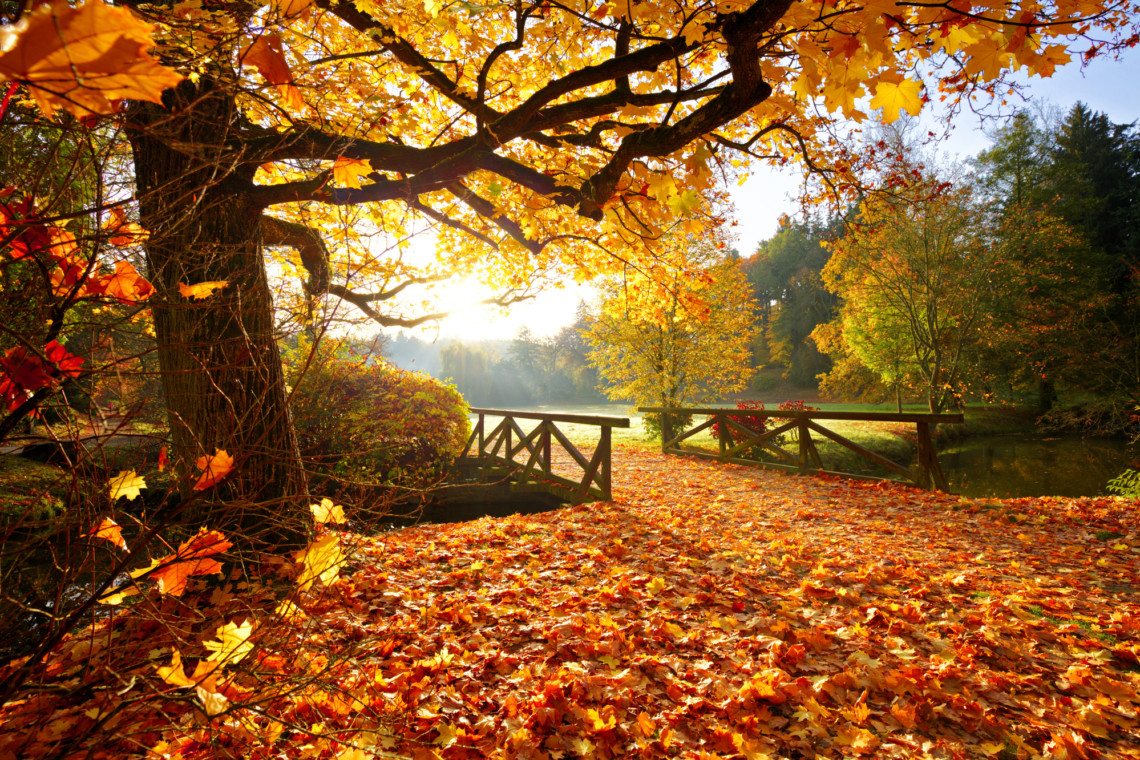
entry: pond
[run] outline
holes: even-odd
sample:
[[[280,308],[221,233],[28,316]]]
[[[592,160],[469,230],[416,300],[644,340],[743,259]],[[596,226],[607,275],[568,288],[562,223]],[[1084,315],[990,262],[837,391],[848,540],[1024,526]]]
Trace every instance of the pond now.
[[[953,492],[972,497],[1091,496],[1108,494],[1105,488],[1108,481],[1118,475],[1140,456],[1140,451],[1119,440],[1060,437],[1028,437],[1007,435],[971,438],[954,443],[939,451],[939,460]]]

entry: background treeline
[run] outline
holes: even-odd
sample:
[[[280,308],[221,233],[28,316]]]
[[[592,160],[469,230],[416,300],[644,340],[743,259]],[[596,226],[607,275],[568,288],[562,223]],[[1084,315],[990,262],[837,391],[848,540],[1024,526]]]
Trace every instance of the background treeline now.
[[[1077,103],[1065,116],[1049,118],[1022,112],[993,134],[991,146],[963,167],[941,167],[897,136],[878,145],[900,186],[872,212],[867,202],[838,218],[788,220],[743,263],[759,306],[754,361],[769,368],[758,376],[756,390],[764,391],[778,378],[804,389],[821,388],[828,396],[883,401],[900,392],[913,402],[923,395],[912,368],[924,351],[953,349],[954,372],[944,367],[936,381],[952,407],[967,399],[1038,405],[1043,412],[1059,404],[1127,410],[1140,389],[1140,137],[1134,124],[1121,125]],[[956,313],[934,336],[886,318],[882,294],[895,285],[918,304],[909,315],[914,322],[933,322],[938,308]],[[850,288],[852,266],[875,278],[875,288]],[[861,258],[851,254],[859,239],[878,244]],[[930,252],[936,238],[951,253],[935,261]],[[828,263],[845,250],[845,261]],[[919,200],[915,188],[927,188]]]
[[[589,362],[583,330],[588,316],[587,306],[580,303],[574,323],[549,336],[538,336],[523,326],[513,339],[466,341],[451,339],[430,342],[402,332],[383,344],[383,354],[396,364],[407,369],[422,370],[440,379],[451,379],[470,405],[513,408],[539,404],[581,404],[604,403],[606,398],[596,389],[599,383],[597,371]]]

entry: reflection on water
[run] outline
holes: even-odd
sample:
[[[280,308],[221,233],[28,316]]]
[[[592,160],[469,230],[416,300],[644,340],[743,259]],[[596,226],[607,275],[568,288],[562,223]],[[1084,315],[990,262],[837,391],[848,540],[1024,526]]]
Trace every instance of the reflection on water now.
[[[1078,496],[1104,495],[1107,482],[1128,467],[1140,454],[1136,449],[1130,449],[1125,441],[1072,438],[1026,438],[1015,436],[973,438],[956,443],[940,451],[938,457],[953,492],[975,497]]]

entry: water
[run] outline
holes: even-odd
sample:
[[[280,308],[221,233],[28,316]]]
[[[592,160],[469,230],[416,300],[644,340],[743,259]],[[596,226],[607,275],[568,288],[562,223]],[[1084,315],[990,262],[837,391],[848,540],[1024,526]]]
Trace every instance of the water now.
[[[1065,437],[990,436],[971,438],[953,444],[938,452],[939,461],[947,477],[952,492],[974,497],[1082,496],[1106,495],[1106,483],[1118,475],[1140,457],[1140,450],[1120,440],[1088,439]]]

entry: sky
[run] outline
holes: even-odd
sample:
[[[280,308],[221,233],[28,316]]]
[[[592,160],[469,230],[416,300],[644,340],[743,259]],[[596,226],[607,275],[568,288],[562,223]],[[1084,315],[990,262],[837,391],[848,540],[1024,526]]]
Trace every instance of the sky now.
[[[427,340],[511,339],[523,325],[539,336],[553,334],[572,321],[578,301],[592,298],[591,288],[584,286],[548,290],[530,301],[512,306],[508,312],[487,307],[463,307],[487,295],[475,284],[458,281],[443,289],[440,294],[441,304],[454,310],[452,315],[437,325],[411,332]],[[1114,123],[1130,123],[1140,119],[1140,50],[1133,49],[1117,60],[1095,59],[1083,70],[1074,64],[1059,68],[1053,77],[1047,79],[1035,78],[1025,80],[1028,96],[1066,111],[1079,100],[1096,112],[1105,112]],[[736,210],[737,249],[744,255],[750,255],[761,241],[774,235],[781,214],[795,215],[799,208],[795,198],[798,188],[798,178],[766,166],[758,166],[745,184],[733,191],[732,197]],[[972,114],[962,114],[955,120],[950,138],[938,147],[945,158],[963,160],[986,148],[989,142],[977,117]]]

